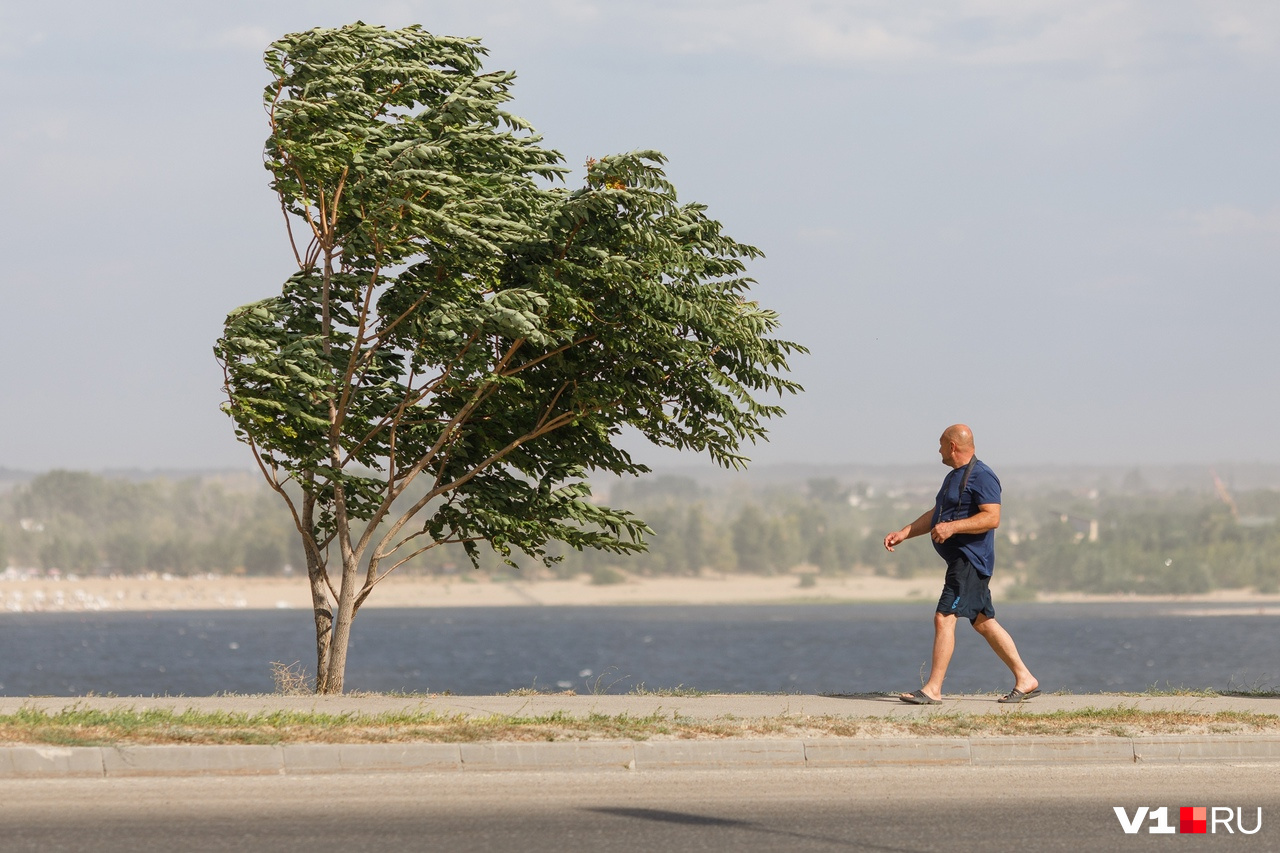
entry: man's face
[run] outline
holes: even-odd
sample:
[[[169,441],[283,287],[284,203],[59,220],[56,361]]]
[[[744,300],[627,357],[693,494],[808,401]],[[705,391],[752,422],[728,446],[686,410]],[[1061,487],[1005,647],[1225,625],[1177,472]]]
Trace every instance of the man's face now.
[[[941,461],[949,467],[956,467],[954,459],[954,455],[955,447],[953,442],[949,441],[945,435],[940,438],[940,443],[939,452],[941,456]]]

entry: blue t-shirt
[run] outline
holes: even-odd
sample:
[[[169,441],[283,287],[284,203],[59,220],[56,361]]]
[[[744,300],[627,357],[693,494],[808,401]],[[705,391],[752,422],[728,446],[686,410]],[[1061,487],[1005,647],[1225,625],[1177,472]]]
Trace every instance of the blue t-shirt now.
[[[954,469],[947,475],[937,496],[931,526],[936,526],[939,522],[967,518],[977,514],[981,505],[1001,503],[1001,484],[994,472],[982,462],[975,460],[969,479],[962,494],[959,493],[967,465]],[[959,556],[964,555],[981,575],[991,577],[994,567],[994,552],[995,530],[979,534],[968,533],[954,535],[941,544],[934,542],[935,551],[949,564]]]

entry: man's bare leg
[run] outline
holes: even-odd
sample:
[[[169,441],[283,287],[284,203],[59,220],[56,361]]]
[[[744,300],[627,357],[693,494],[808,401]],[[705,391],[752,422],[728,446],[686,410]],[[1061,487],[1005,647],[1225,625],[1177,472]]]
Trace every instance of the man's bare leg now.
[[[1029,671],[1018,654],[1015,643],[1007,631],[993,618],[979,614],[973,624],[976,631],[984,637],[1000,659],[1007,665],[1015,677],[1015,689],[1024,694],[1039,687],[1038,681]]]
[[[942,686],[955,646],[956,615],[935,613],[935,633],[930,674],[928,679],[921,689],[927,695],[934,699],[941,699]]]

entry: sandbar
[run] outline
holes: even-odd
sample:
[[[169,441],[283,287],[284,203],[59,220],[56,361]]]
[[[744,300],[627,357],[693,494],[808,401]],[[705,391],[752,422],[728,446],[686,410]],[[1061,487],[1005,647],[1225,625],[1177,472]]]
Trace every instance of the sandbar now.
[[[428,607],[694,605],[875,602],[918,602],[930,605],[940,590],[941,578],[923,575],[908,579],[863,575],[802,580],[802,576],[711,575],[700,577],[630,577],[619,583],[595,584],[586,575],[573,579],[506,579],[471,573],[446,577],[391,576],[381,581],[365,603],[365,608]],[[192,576],[151,575],[122,577],[76,577],[0,580],[0,613],[268,609],[311,609],[309,586],[304,577]],[[1280,613],[1280,595],[1259,595],[1247,590],[1221,590],[1201,595],[1165,596],[1059,594],[1038,596],[1036,600],[1071,603],[1158,602],[1175,604],[1183,615],[1223,615],[1245,612]],[[997,606],[1006,599],[1004,594],[1011,581],[997,578],[992,587]]]

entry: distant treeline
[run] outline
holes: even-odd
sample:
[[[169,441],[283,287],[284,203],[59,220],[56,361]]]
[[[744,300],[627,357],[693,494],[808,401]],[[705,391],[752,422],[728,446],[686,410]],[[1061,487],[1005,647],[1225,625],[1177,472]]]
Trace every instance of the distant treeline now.
[[[1233,495],[1202,491],[1154,492],[1131,482],[1112,491],[1043,489],[1006,494],[998,546],[998,572],[1013,572],[1020,592],[1050,591],[1190,593],[1228,587],[1280,592],[1280,490],[1254,490]],[[564,577],[588,573],[603,583],[630,574],[693,576],[707,572],[848,574],[866,572],[903,577],[941,569],[928,539],[912,540],[889,555],[880,544],[884,534],[913,520],[932,503],[929,491],[895,492],[829,478],[758,488],[712,488],[685,477],[657,476],[611,485],[603,501],[637,512],[654,529],[648,553],[626,557],[569,551],[549,572]],[[38,476],[0,494],[0,566],[90,574],[161,572],[183,575],[201,572],[271,574],[305,565],[290,517],[280,498],[251,476],[129,480],[59,470]],[[471,571],[470,563],[458,549],[442,548],[427,552],[400,569],[407,573],[445,574]],[[516,572],[486,551],[480,568],[495,574]],[[549,570],[519,558],[522,573],[544,577]]]
[[[285,565],[303,566],[289,516],[278,496],[247,476],[228,482],[218,478],[132,480],[103,477],[83,472],[53,471],[16,486],[0,496],[0,565],[86,574],[165,572],[182,575],[202,572],[268,574],[280,573]]]

